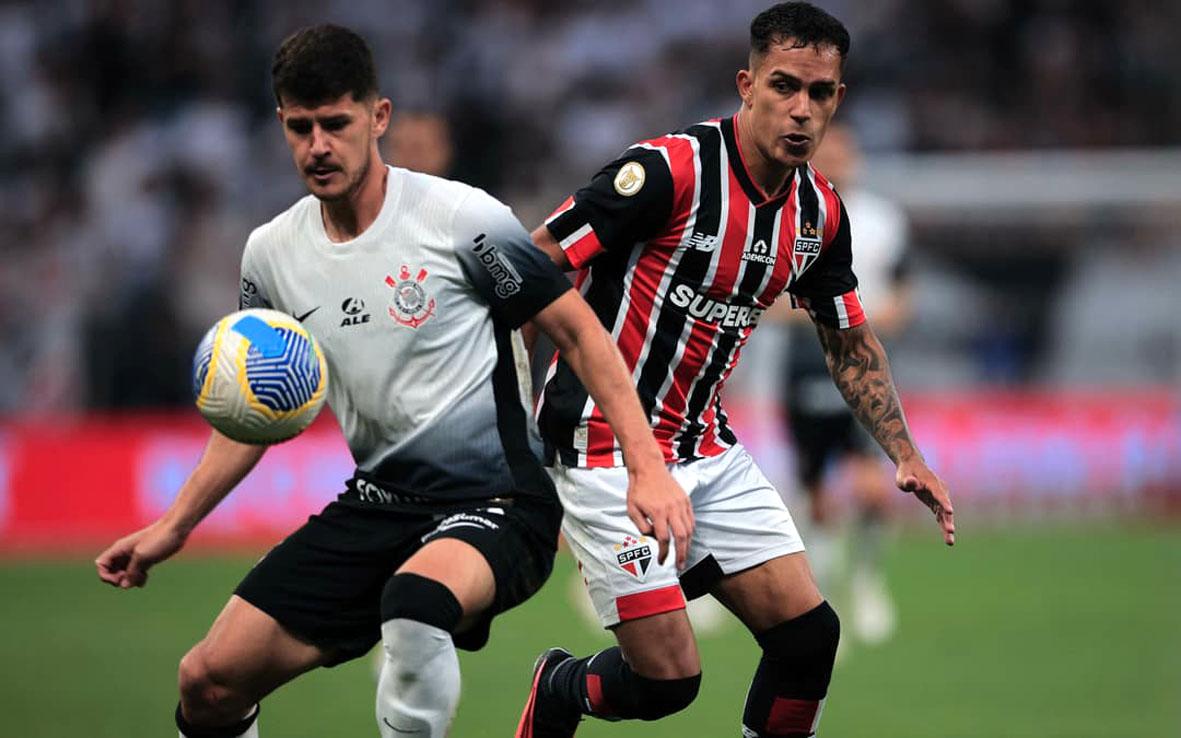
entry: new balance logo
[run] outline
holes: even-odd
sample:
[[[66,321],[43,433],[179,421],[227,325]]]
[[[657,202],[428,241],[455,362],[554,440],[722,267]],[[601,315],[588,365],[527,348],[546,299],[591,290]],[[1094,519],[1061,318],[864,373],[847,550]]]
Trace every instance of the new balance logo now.
[[[694,231],[686,242],[688,248],[704,252],[709,252],[713,250],[719,242],[719,238],[715,235],[711,235]]]

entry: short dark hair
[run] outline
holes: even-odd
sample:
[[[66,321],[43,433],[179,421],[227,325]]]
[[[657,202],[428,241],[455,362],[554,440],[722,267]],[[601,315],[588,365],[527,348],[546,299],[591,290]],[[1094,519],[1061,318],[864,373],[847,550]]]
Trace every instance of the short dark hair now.
[[[311,106],[333,100],[349,92],[357,102],[376,95],[378,88],[372,53],[363,38],[351,30],[337,25],[325,24],[301,29],[285,39],[275,54],[272,69],[272,80],[274,95],[281,106],[285,97],[289,101]]]
[[[752,55],[765,55],[772,45],[793,39],[795,46],[800,47],[831,45],[838,50],[843,65],[850,49],[850,36],[844,25],[837,19],[825,11],[807,2],[784,2],[773,6],[755,17],[750,27],[750,50]]]

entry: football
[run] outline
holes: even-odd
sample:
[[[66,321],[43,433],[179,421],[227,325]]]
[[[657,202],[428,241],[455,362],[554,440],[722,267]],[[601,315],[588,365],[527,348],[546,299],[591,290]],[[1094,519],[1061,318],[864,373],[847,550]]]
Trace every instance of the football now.
[[[325,357],[314,337],[293,317],[277,311],[264,309],[247,309],[223,317],[207,332],[197,348],[193,364],[193,389],[198,410],[214,428],[231,439],[249,444],[273,444],[295,437],[314,420],[325,400],[329,377]]]

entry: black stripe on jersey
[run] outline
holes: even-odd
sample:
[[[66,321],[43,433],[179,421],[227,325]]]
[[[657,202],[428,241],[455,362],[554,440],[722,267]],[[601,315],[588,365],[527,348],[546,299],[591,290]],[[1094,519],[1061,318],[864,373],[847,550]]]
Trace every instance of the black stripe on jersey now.
[[[801,167],[797,170],[797,202],[799,210],[798,221],[801,227],[810,224],[813,228],[817,228],[818,235],[823,239],[823,232],[820,228],[820,194],[814,186],[807,167]],[[796,232],[793,237],[799,238],[802,233]],[[792,224],[793,230],[796,224]]]
[[[587,391],[570,366],[560,355],[554,374],[545,389],[544,400],[539,417],[539,425],[547,445],[547,457],[557,448],[561,463],[566,466],[578,466],[578,461],[574,443],[574,433],[579,424],[588,396]],[[603,253],[590,264],[590,284],[584,297],[608,333],[613,331],[623,301],[625,278],[632,252],[625,250],[618,250]]]
[[[726,369],[739,338],[745,330],[741,326],[729,331],[719,326],[714,349],[708,364],[693,387],[686,406],[685,421],[677,451],[679,458],[686,459],[694,458],[696,443],[705,427],[702,416],[710,399],[710,394]],[[739,283],[736,297],[732,300],[732,304],[755,304],[756,293],[768,273],[775,265],[748,260],[745,264]],[[775,208],[757,208],[749,243],[756,244],[761,239],[764,243],[773,244],[775,220],[779,210]]]
[[[497,429],[514,484],[514,491],[522,494],[546,496],[557,496],[552,482],[542,467],[539,459],[530,446],[528,417],[521,399],[515,358],[512,343],[512,331],[497,321],[493,321],[497,358],[492,375],[493,394],[496,407]]]
[[[723,249],[724,234],[718,232],[721,221],[722,188],[725,180],[721,167],[721,138],[717,128],[710,126],[692,126],[685,133],[697,138],[699,144],[700,188],[696,219],[693,226],[694,233],[715,236],[718,240],[717,250]],[[651,415],[657,394],[674,368],[673,361],[678,343],[687,321],[694,320],[689,314],[668,306],[666,305],[657,318],[657,323],[637,384],[637,391],[646,412]],[[684,247],[665,294],[680,284],[688,284],[698,291],[711,264],[713,252]]]
[[[725,443],[730,446],[734,445],[738,442],[737,438],[730,428],[727,417],[722,407],[720,394],[715,397],[715,415],[717,419],[718,433],[718,437]]]
[[[734,129],[733,118],[726,118],[721,121],[721,129],[730,157],[731,168],[740,184],[750,200],[756,207],[761,207],[771,204],[781,205],[790,192],[790,179],[786,182],[783,190],[774,197],[767,198],[752,181],[743,162]]]

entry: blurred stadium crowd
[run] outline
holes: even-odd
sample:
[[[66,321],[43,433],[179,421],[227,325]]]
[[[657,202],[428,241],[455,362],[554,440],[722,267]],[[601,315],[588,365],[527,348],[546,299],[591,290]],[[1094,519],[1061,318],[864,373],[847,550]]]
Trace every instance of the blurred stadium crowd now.
[[[239,256],[248,232],[302,194],[275,121],[269,85],[270,54],[284,36],[301,25],[332,20],[359,29],[373,46],[383,87],[397,109],[435,112],[448,120],[455,145],[450,174],[486,189],[511,204],[528,227],[630,141],[735,110],[733,73],[744,63],[749,19],[769,3],[746,0],[444,0],[250,1],[53,0],[0,6],[0,158],[5,175],[0,182],[0,412],[16,414],[188,403],[188,362],[202,330],[235,305]],[[853,35],[849,98],[840,116],[856,129],[868,154],[1181,146],[1181,50],[1172,37],[1181,25],[1181,5],[1149,0],[1109,3],[1056,0],[831,0],[820,3],[846,21]],[[901,382],[952,385],[1062,380],[1176,383],[1181,377],[1181,332],[1175,319],[1181,251],[1175,229],[1121,215],[1092,230],[1023,227],[968,236],[915,224],[917,328],[896,350]]]

